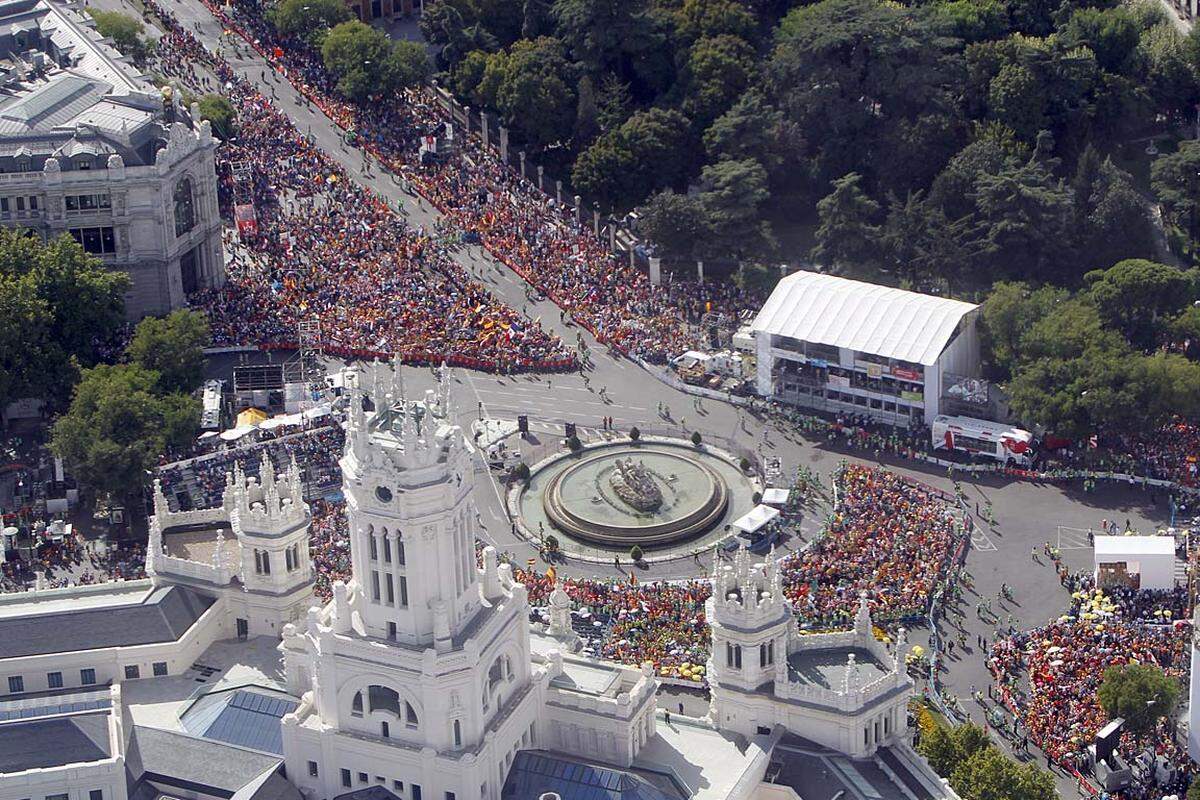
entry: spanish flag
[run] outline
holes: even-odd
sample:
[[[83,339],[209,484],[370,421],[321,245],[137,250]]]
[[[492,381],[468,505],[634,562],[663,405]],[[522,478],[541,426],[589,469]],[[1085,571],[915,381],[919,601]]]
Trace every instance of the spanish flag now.
[[[547,568],[546,573],[546,577],[551,583],[555,582],[556,578],[556,571],[552,565]]]
[[[630,586],[636,586],[638,582],[636,575],[631,571],[629,576],[630,578]]]

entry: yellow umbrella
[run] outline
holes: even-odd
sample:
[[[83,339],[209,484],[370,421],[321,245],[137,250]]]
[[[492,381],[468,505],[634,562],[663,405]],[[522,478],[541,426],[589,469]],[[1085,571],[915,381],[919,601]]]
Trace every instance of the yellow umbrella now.
[[[914,656],[919,657],[923,656],[925,651],[921,645],[914,645],[911,650],[911,654]]]
[[[268,414],[260,409],[251,407],[244,410],[238,414],[237,419],[238,426],[248,426],[252,427],[268,419]]]

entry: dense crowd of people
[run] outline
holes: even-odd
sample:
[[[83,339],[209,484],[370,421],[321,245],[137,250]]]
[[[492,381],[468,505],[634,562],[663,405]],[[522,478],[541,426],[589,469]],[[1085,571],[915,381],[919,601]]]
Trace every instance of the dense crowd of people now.
[[[1086,762],[1085,750],[1108,719],[1096,697],[1107,668],[1136,662],[1157,665],[1170,676],[1182,679],[1187,675],[1191,627],[1188,623],[1150,624],[1114,616],[1099,621],[1073,618],[1069,615],[1050,624],[995,641],[987,659],[1002,701],[1014,712],[1031,739],[1051,760],[1072,771]],[[1189,761],[1164,720],[1159,729],[1139,742],[1129,735],[1122,736],[1120,751],[1127,758],[1149,746],[1181,768]],[[1022,689],[1022,677],[1026,677],[1028,690]]]
[[[145,548],[141,545],[113,546],[102,552],[75,534],[57,541],[42,537],[33,545],[28,558],[24,557],[23,547],[21,557],[0,562],[0,593],[24,591],[37,586],[37,573],[42,572],[42,588],[61,588],[73,585],[84,585],[119,580],[132,580],[145,577]]]
[[[347,356],[400,355],[409,362],[449,363],[504,371],[563,369],[573,367],[575,358],[558,339],[498,300],[451,258],[448,240],[433,231],[415,229],[381,199],[347,177],[340,165],[295,128],[291,121],[221,59],[210,53],[163,8],[150,6],[169,29],[156,48],[161,68],[194,88],[220,88],[237,110],[237,137],[221,147],[218,163],[222,212],[232,220],[234,203],[254,203],[257,231],[226,236],[231,255],[224,287],[199,291],[190,301],[210,314],[214,344],[281,346],[296,342],[298,321],[319,321],[321,342],[327,351]]]
[[[443,353],[472,353],[481,345],[485,357],[532,350],[535,357],[563,354],[559,345],[526,321],[520,331],[483,342],[480,337],[448,342],[420,323],[453,318],[455,326],[493,315],[493,327],[518,322],[514,314],[492,302],[477,284],[471,302],[429,316],[409,306],[441,300],[412,274],[415,267],[434,266],[466,287],[465,275],[427,237],[407,235],[391,211],[354,185],[255,93],[235,79],[224,63],[200,53],[187,31],[172,30],[163,61],[199,79],[182,55],[205,57],[242,113],[249,112],[227,157],[256,164],[255,199],[263,203],[259,225],[273,230],[270,246],[254,242],[261,264],[238,266],[227,290],[204,297],[222,337],[236,342],[290,334],[296,313],[319,314],[331,338],[348,347],[376,349],[377,338],[395,334],[386,328],[397,316],[412,315],[412,332],[388,350],[425,347],[426,337]],[[572,211],[550,198],[459,129],[454,144],[430,160],[419,157],[424,138],[443,136],[450,118],[445,109],[422,92],[412,91],[359,106],[339,99],[318,54],[299,39],[284,39],[263,19],[258,4],[208,4],[209,8],[229,29],[240,33],[308,99],[353,136],[356,145],[375,156],[392,174],[437,206],[458,236],[477,241],[608,344],[634,356],[660,363],[688,347],[687,322],[698,323],[706,312],[733,314],[759,301],[728,282],[673,281],[653,287],[646,274],[615,258]],[[303,205],[299,216],[281,222],[270,208],[285,190],[306,198],[318,192],[349,208],[362,209],[348,220],[323,204]],[[320,272],[295,264],[289,249],[313,248]],[[380,297],[381,273],[389,277],[390,298]],[[363,274],[354,268],[376,260]]]
[[[898,621],[924,615],[960,557],[966,539],[960,522],[954,517],[940,492],[906,480],[887,470],[844,464],[838,477],[838,504],[827,532],[808,548],[784,561],[784,585],[803,623],[815,627],[848,626],[856,610],[860,591],[868,591],[873,613],[876,619]]]
[[[281,473],[288,468],[292,459],[296,460],[306,484],[316,488],[338,486],[341,482],[341,473],[337,463],[344,448],[344,432],[339,422],[328,420],[321,427],[290,432],[277,438],[269,438],[247,446],[233,447],[210,454],[163,466],[159,469],[157,477],[172,510],[179,510],[185,505],[195,508],[213,507],[221,503],[226,483],[226,476],[238,464],[247,475],[257,476],[264,453],[270,457],[277,471]]]

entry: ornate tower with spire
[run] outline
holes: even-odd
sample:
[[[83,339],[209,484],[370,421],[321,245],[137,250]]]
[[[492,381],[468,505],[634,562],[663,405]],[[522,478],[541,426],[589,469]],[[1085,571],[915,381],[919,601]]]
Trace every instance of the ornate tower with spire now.
[[[548,672],[535,670],[530,655],[527,593],[506,565],[498,565],[493,549],[484,549],[482,569],[476,564],[476,514],[467,473],[471,466],[462,431],[452,423],[445,394],[420,404],[409,400],[396,362],[390,378],[363,380],[354,369],[343,373],[348,402],[346,450],[341,462],[351,550],[352,580],[333,584],[333,601],[323,609],[312,609],[305,625],[286,629],[282,646],[290,691],[304,697],[298,712],[284,719],[284,752],[289,774],[312,797],[332,797],[345,792],[345,775],[384,774],[428,797],[497,798],[514,751],[533,742]]]

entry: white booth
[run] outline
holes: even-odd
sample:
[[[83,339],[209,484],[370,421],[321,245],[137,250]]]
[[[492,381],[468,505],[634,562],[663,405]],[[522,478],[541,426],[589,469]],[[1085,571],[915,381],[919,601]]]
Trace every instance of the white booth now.
[[[1176,554],[1174,537],[1165,535],[1094,536],[1096,587],[1125,586],[1142,589],[1170,589],[1174,587]]]

